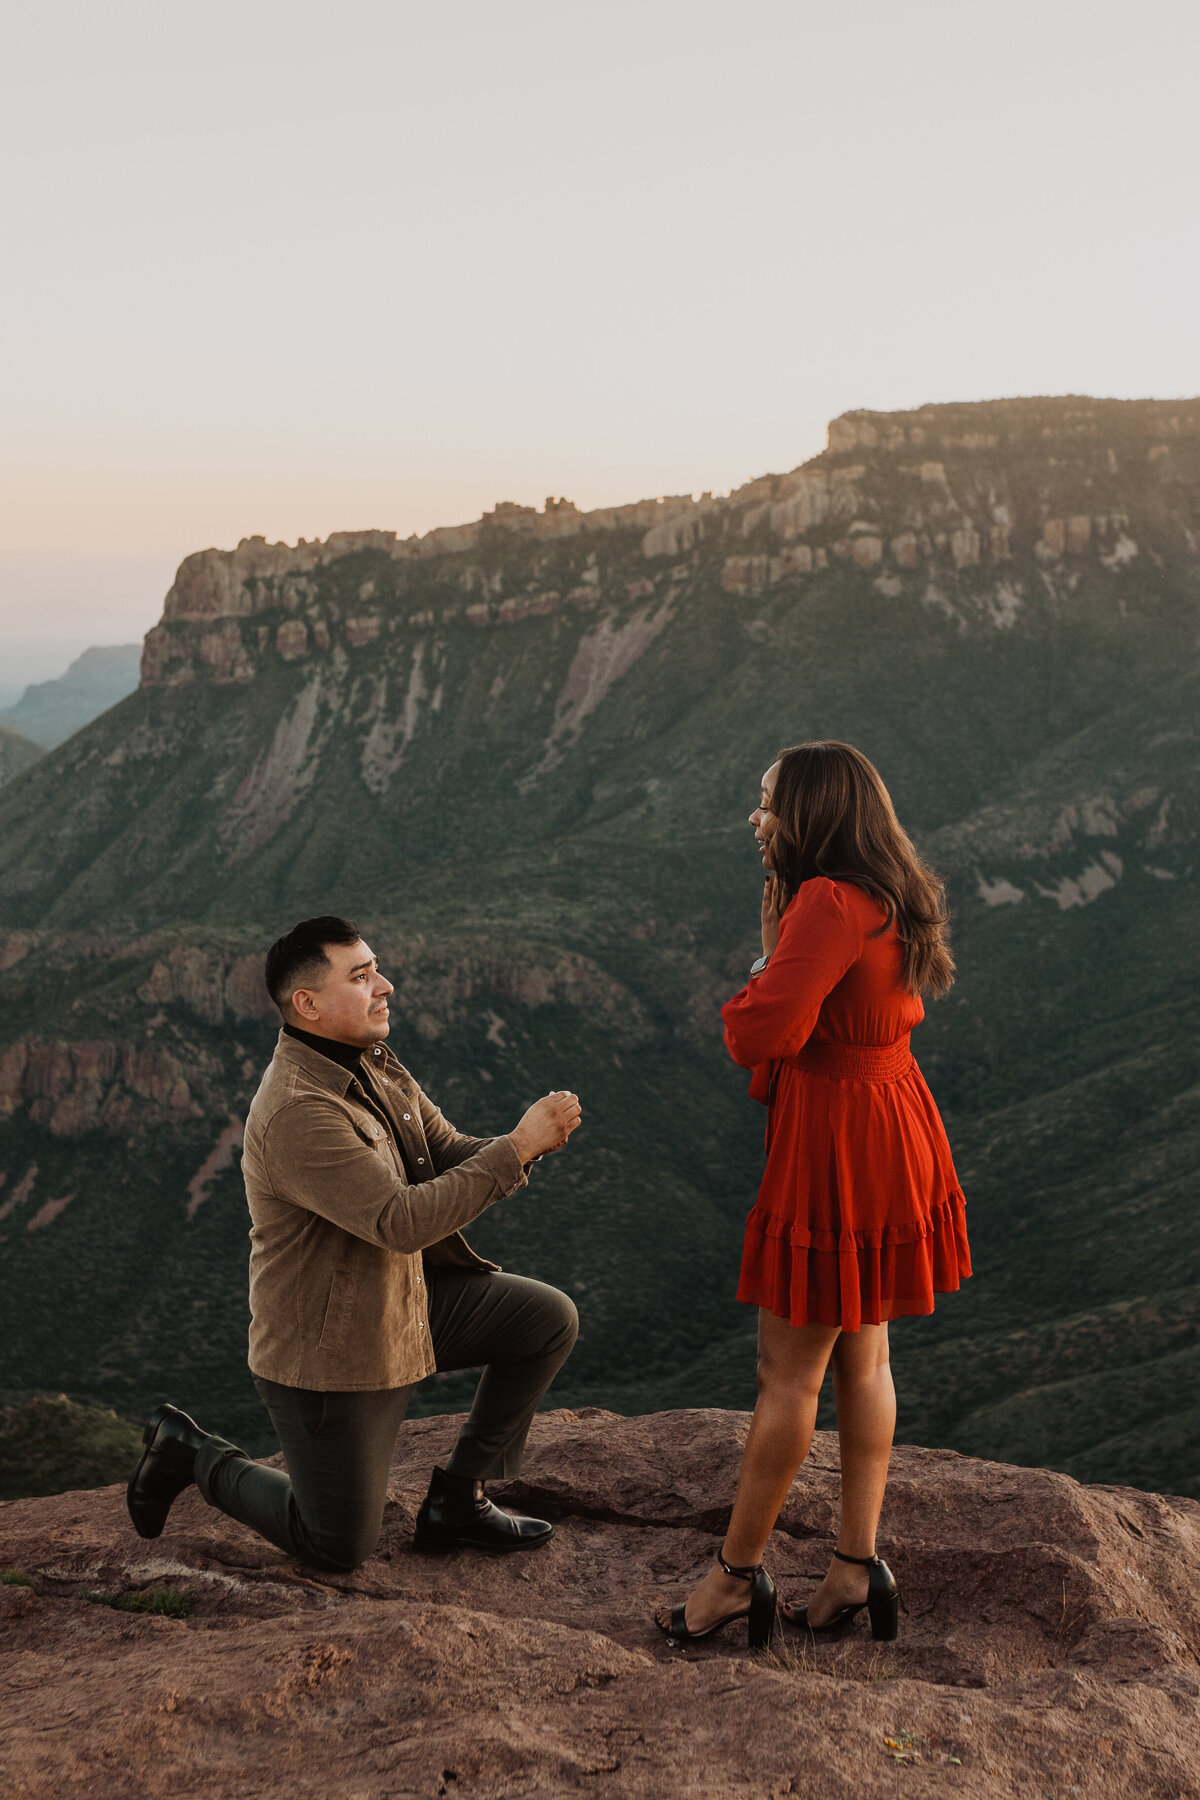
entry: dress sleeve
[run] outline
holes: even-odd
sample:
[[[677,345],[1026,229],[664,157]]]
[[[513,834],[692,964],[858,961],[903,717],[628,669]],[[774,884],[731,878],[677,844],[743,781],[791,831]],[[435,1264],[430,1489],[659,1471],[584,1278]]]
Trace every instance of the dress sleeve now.
[[[725,1043],[734,1062],[749,1069],[798,1052],[813,1031],[822,1002],[862,953],[862,929],[854,909],[835,882],[817,876],[803,883],[783,914],[778,946],[764,972],[747,983],[722,1009]]]

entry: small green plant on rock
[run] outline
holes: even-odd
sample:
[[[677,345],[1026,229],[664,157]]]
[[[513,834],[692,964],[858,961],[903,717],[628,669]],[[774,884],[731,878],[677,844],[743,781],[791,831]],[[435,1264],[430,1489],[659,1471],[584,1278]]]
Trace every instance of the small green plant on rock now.
[[[86,1596],[92,1603],[107,1605],[115,1610],[134,1613],[148,1613],[170,1618],[185,1619],[194,1611],[195,1602],[193,1595],[169,1589],[157,1589],[150,1593],[131,1591],[115,1594],[90,1593]]]

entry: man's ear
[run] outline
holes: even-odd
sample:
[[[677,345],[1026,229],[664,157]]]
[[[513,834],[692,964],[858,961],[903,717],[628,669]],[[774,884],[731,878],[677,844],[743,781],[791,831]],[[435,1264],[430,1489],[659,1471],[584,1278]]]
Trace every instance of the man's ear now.
[[[314,993],[305,989],[296,989],[291,998],[291,1009],[298,1022],[302,1026],[319,1020],[320,1014]]]

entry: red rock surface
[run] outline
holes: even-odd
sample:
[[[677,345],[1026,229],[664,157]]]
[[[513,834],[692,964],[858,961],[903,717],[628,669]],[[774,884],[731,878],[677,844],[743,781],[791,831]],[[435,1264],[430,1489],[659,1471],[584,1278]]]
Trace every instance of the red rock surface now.
[[[0,1775],[7,1797],[338,1796],[338,1800],[575,1795],[674,1797],[1005,1796],[1200,1797],[1200,1504],[1135,1491],[1081,1486],[1066,1477],[909,1447],[896,1450],[880,1540],[909,1606],[896,1645],[875,1646],[864,1627],[810,1653],[790,1631],[768,1656],[751,1656],[733,1627],[702,1649],[673,1652],[649,1623],[656,1604],[680,1597],[713,1553],[732,1493],[746,1417],[713,1410],[626,1419],[592,1410],[545,1414],[535,1422],[524,1478],[505,1492],[556,1520],[553,1543],[524,1557],[415,1556],[410,1533],[431,1464],[449,1451],[455,1422],[430,1418],[404,1427],[379,1551],[354,1575],[332,1578],[292,1563],[189,1493],[177,1503],[161,1541],[142,1544],[127,1525],[121,1487],[0,1506],[0,1567],[25,1571],[37,1587],[1,1586],[3,1712]],[[837,1439],[821,1433],[787,1504],[767,1557],[784,1593],[803,1597],[825,1569],[837,1510]],[[187,1621],[117,1612],[85,1596],[167,1587],[195,1597]]]

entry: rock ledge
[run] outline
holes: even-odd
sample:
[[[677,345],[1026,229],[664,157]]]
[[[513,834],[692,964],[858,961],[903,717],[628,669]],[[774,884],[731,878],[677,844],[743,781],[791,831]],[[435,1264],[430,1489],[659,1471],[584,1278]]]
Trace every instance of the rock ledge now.
[[[35,1586],[0,1586],[6,1696],[0,1756],[4,1793],[36,1799],[85,1791],[91,1800],[167,1795],[400,1797],[417,1796],[756,1796],[1006,1795],[1200,1796],[1200,1504],[1129,1490],[1081,1486],[1066,1477],[905,1446],[896,1451],[880,1541],[908,1602],[898,1644],[876,1647],[864,1628],[810,1654],[790,1631],[769,1656],[751,1656],[734,1628],[690,1654],[670,1650],[648,1622],[662,1598],[679,1598],[712,1553],[731,1498],[747,1417],[714,1409],[627,1419],[591,1408],[537,1419],[523,1478],[506,1493],[556,1519],[557,1536],[543,1552],[510,1559],[416,1557],[409,1536],[431,1464],[448,1453],[455,1421],[436,1417],[404,1427],[379,1551],[353,1576],[330,1578],[293,1563],[187,1494],[154,1545],[132,1537],[119,1487],[0,1506],[0,1568],[25,1572]],[[833,1540],[837,1489],[837,1438],[820,1433],[767,1554],[782,1591],[802,1596],[822,1572]],[[115,1611],[87,1597],[158,1588],[186,1592],[195,1603],[188,1620]]]

